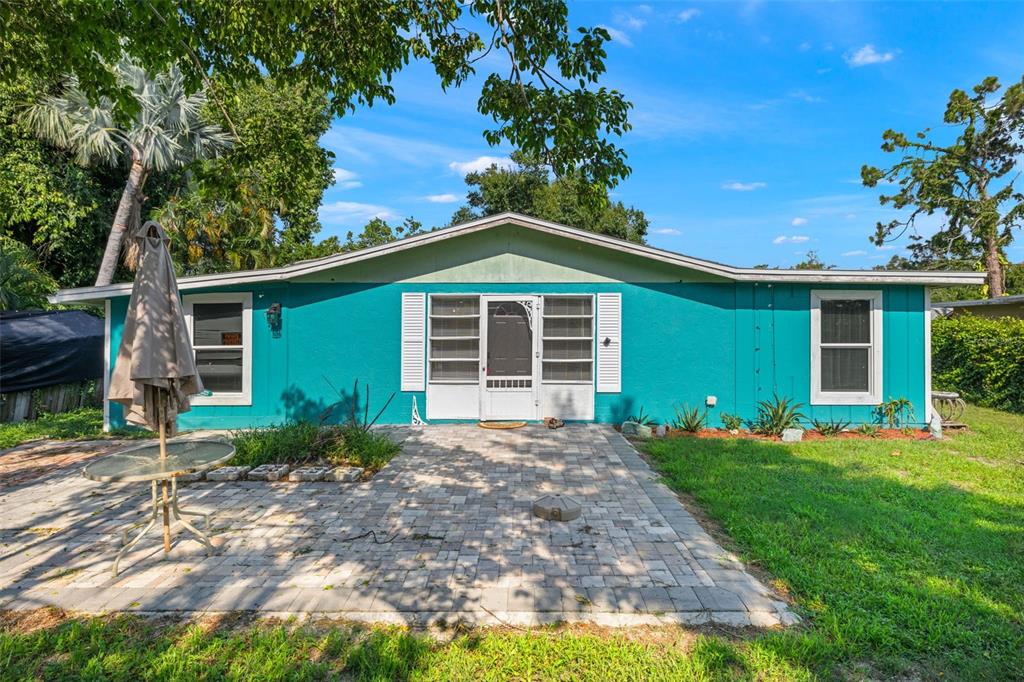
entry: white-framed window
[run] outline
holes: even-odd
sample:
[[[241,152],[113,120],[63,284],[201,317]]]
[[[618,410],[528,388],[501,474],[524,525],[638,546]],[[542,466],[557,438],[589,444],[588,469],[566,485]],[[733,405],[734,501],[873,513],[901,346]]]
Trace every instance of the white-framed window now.
[[[209,395],[193,396],[192,403],[196,405],[251,405],[252,345],[252,294],[248,292],[233,292],[187,295],[183,297],[184,311],[195,354],[197,368],[204,387]]]
[[[428,337],[429,381],[433,383],[479,383],[480,368],[480,297],[476,295],[431,295],[430,299]]]
[[[542,381],[546,383],[593,383],[594,312],[593,295],[544,295],[543,299],[542,350]]]
[[[882,378],[883,366],[882,343],[882,292],[875,290],[812,290],[811,296],[811,403],[826,405],[876,405],[882,403]]]

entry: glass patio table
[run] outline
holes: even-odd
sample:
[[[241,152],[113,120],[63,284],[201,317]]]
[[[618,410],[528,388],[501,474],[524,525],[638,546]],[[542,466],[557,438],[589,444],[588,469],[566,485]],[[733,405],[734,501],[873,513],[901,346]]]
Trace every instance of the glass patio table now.
[[[177,476],[205,471],[230,459],[236,452],[232,444],[219,441],[196,440],[166,443],[166,458],[161,458],[159,443],[146,444],[120,451],[88,464],[82,472],[85,477],[101,483],[124,482],[150,482],[152,497],[152,512],[148,519],[131,525],[122,531],[122,548],[115,559],[112,569],[113,576],[117,577],[119,563],[123,556],[147,534],[156,523],[159,510],[163,507],[164,547],[165,554],[169,549],[170,525],[169,510],[182,525],[200,539],[209,554],[213,554],[213,546],[207,534],[197,529],[183,517],[188,516],[203,517],[206,530],[209,531],[209,514],[184,510],[179,507],[177,493]],[[132,539],[128,540],[129,531],[145,524],[144,528]],[[162,487],[163,501],[158,500],[157,483]]]

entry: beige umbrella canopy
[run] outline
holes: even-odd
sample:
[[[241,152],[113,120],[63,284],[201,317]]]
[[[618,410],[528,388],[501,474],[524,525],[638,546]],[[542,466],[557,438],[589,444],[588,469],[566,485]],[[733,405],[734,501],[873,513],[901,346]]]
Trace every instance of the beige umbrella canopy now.
[[[132,235],[133,243],[130,248],[136,267],[134,282],[117,358],[108,393],[108,399],[124,406],[126,421],[160,432],[160,458],[166,461],[166,435],[175,433],[177,415],[190,409],[189,396],[201,392],[203,388],[196,368],[194,353],[182,309],[171,259],[167,246],[169,241],[162,227],[154,221],[148,221]],[[169,552],[170,542],[167,482],[163,481],[164,550]]]
[[[107,398],[124,406],[127,422],[174,435],[177,415],[190,409],[189,396],[203,391],[189,334],[184,318],[171,259],[167,246],[169,241],[162,227],[154,221],[148,221],[133,237],[138,254],[137,268],[117,359]]]

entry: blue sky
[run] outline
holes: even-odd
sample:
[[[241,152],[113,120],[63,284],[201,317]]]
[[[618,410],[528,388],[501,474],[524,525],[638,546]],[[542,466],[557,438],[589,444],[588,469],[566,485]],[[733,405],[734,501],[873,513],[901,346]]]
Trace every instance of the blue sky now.
[[[846,268],[870,268],[902,250],[902,242],[878,250],[867,241],[876,221],[892,215],[877,205],[878,191],[859,186],[859,170],[862,163],[884,164],[887,157],[879,149],[882,132],[889,127],[910,133],[926,127],[938,128],[950,90],[971,87],[989,74],[1011,83],[1024,74],[1024,3],[741,3],[570,3],[572,25],[604,25],[612,34],[603,84],[622,90],[635,105],[631,118],[635,129],[620,140],[634,173],[614,191],[614,198],[644,210],[651,222],[649,241],[654,246],[737,265],[792,266],[813,248],[827,262]],[[490,122],[475,111],[481,81],[500,60],[482,62],[479,77],[457,90],[442,92],[429,66],[415,63],[395,80],[397,104],[364,108],[336,121],[321,143],[336,153],[336,184],[326,192],[321,213],[325,236],[359,229],[373,215],[397,221],[412,215],[427,225],[445,224],[465,197],[464,172],[508,157],[509,147],[489,147],[480,135]],[[1024,247],[1015,244],[1008,253],[1014,261],[1024,259]]]

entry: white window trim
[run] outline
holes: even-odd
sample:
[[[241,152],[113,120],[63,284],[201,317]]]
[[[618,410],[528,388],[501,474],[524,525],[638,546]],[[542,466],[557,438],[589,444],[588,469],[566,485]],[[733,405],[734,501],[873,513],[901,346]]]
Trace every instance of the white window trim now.
[[[253,343],[252,326],[252,292],[227,292],[218,293],[187,295],[183,297],[183,305],[190,341],[194,338],[193,329],[193,304],[198,303],[242,303],[242,391],[238,393],[219,393],[191,396],[191,405],[218,405],[222,406],[235,405],[252,405],[252,347]]]
[[[883,361],[883,295],[881,290],[811,290],[811,392],[811,405],[877,405],[882,403]],[[871,302],[871,340],[869,358],[869,390],[865,392],[826,392],[821,390],[821,301],[838,299],[843,300],[867,300]]]

